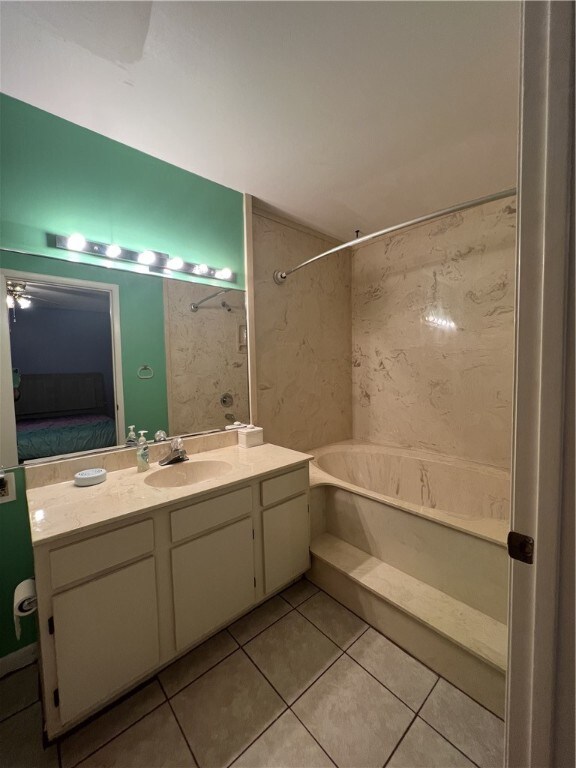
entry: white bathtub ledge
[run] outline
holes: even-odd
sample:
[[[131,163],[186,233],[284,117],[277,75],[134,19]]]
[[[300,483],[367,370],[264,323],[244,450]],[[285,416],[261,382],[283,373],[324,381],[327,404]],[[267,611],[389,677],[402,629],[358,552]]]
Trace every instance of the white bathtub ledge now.
[[[314,539],[311,545],[311,551],[313,555],[360,584],[372,593],[425,624],[438,633],[499,670],[505,672],[507,659],[507,626],[494,619],[374,557],[330,534],[324,533]]]
[[[330,486],[343,489],[372,500],[400,509],[405,512],[433,521],[442,525],[485,540],[505,548],[510,527],[509,521],[489,518],[479,519],[472,519],[452,517],[446,513],[425,507],[421,507],[378,494],[359,487],[333,476],[321,469],[312,461],[310,465],[310,487]]]

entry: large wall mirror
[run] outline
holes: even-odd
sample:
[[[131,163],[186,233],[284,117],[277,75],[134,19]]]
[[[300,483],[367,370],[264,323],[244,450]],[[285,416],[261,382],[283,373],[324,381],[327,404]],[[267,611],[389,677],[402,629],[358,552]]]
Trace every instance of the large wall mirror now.
[[[0,397],[2,416],[2,464],[28,462],[84,451],[124,445],[129,424],[147,431],[150,440],[159,429],[172,436],[222,429],[236,421],[249,422],[248,366],[245,295],[243,290],[149,276],[118,273],[102,268],[68,264],[28,254],[2,254],[0,277],[2,300],[6,302],[2,320],[2,385]]]

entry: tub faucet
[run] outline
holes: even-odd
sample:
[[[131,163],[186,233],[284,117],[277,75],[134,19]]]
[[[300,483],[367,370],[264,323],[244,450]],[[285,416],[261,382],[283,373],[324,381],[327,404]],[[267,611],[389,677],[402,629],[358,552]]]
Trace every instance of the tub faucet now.
[[[164,466],[189,460],[183,442],[182,438],[173,438],[171,441],[169,454],[159,461],[159,465]]]

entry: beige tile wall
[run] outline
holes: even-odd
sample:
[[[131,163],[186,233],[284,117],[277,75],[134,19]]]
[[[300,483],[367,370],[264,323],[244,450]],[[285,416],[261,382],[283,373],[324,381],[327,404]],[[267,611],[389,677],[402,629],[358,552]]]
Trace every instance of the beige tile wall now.
[[[241,344],[240,329],[246,325],[245,292],[233,290],[214,298],[199,307],[194,313],[189,306],[217,292],[217,287],[171,280],[164,280],[164,302],[169,424],[169,435],[226,426],[225,413],[231,413],[241,422],[249,422],[248,389],[248,368],[247,347]],[[226,393],[232,394],[234,404],[224,408],[220,403],[220,396]],[[223,300],[233,309],[229,313],[220,305]]]
[[[395,233],[356,250],[352,259],[352,325],[353,437],[373,442],[419,448],[502,467],[510,466],[513,370],[516,205],[513,197]],[[452,322],[455,327],[435,325],[435,321]]]
[[[273,270],[289,268],[334,246],[336,242],[256,210],[253,217],[254,305],[256,348],[255,355],[257,423],[263,427],[266,441],[299,450],[304,450],[351,437],[351,344],[350,257],[348,253],[339,254],[295,273],[280,287],[272,279]]]

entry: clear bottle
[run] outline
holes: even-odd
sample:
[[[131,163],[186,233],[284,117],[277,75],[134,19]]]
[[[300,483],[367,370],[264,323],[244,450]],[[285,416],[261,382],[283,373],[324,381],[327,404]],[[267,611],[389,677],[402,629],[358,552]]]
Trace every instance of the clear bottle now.
[[[127,437],[125,443],[126,446],[137,446],[137,440],[135,432],[135,425],[129,425],[129,429]]]
[[[143,472],[149,470],[149,450],[147,441],[145,437],[147,430],[139,430],[140,437],[138,438],[137,449],[137,466],[138,472]]]

